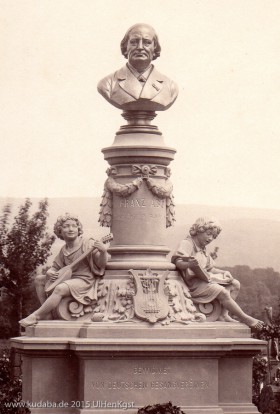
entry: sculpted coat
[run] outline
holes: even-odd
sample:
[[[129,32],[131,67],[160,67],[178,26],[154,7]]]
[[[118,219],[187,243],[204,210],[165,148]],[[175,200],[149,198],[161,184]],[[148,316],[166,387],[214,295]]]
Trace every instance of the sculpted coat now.
[[[97,88],[100,94],[110,103],[119,109],[130,110],[138,110],[161,111],[168,109],[173,103],[177,97],[178,93],[177,85],[171,80],[157,71],[153,66],[151,72],[143,86],[126,65],[117,71],[101,80],[98,84]]]

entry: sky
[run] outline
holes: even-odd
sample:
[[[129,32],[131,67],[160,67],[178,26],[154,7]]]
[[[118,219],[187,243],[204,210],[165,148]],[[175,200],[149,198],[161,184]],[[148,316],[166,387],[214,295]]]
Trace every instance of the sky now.
[[[159,37],[162,49],[161,56],[154,63],[159,71],[176,81],[180,90],[178,99],[168,111],[159,112],[154,122],[164,135],[166,145],[178,150],[171,165],[175,201],[179,203],[270,208],[279,208],[280,156],[280,52],[280,2],[276,0],[37,0],[0,0],[1,15],[0,20],[0,140],[1,156],[0,197],[101,197],[107,168],[101,149],[113,143],[115,133],[124,122],[120,111],[112,106],[97,92],[96,85],[100,79],[123,66],[126,62],[120,51],[120,42],[128,28],[138,22],[148,23],[154,27]]]

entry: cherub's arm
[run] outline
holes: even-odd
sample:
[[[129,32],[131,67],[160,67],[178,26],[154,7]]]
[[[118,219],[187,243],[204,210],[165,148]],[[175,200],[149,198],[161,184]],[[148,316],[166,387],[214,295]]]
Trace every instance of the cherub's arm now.
[[[175,262],[177,268],[181,270],[192,269],[198,266],[199,264],[197,260],[193,257],[188,257],[188,261],[185,261],[184,258],[180,258],[180,256]]]
[[[182,240],[178,248],[176,253],[173,257],[172,260],[175,264],[178,269],[181,270],[193,269],[199,265],[198,261],[193,256],[194,253],[192,244],[189,240],[185,239],[183,240]]]
[[[106,265],[108,260],[108,256],[107,249],[104,243],[100,242],[102,241],[95,240],[93,244],[95,247],[94,251],[93,252],[94,256],[94,260],[96,264],[99,268],[104,268]]]

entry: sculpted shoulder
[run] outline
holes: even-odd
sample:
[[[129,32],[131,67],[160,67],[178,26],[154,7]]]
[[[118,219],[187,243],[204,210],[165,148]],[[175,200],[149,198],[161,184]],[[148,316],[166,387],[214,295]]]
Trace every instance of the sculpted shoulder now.
[[[113,87],[114,81],[115,83],[118,78],[117,77],[118,70],[108,75],[99,81],[97,85],[97,89],[100,94],[107,99],[108,98],[111,96],[111,92]]]
[[[116,107],[120,109],[122,109],[121,103],[120,101],[119,103],[117,99],[112,98],[112,96],[116,87],[118,88],[118,81],[125,80],[126,78],[126,70],[127,70],[126,66],[125,66],[120,69],[108,75],[99,81],[97,85],[97,89],[100,94],[110,103]]]
[[[97,86],[98,92],[109,102],[116,107],[120,109],[166,110],[173,104],[178,94],[178,88],[176,83],[166,76],[157,71],[154,67],[144,85],[142,85],[126,66],[125,66],[112,73],[100,80]]]
[[[187,238],[182,240],[181,241],[178,248],[178,253],[181,254],[188,256],[189,256],[193,255],[194,251],[194,246],[192,241],[191,238]]]

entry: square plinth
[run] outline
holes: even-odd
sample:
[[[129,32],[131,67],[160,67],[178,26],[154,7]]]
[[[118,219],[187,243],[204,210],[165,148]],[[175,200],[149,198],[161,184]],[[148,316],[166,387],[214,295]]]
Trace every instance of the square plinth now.
[[[250,338],[250,330],[244,325],[237,323],[194,323],[189,325],[155,326],[144,323],[136,325],[122,324],[98,324],[48,321],[40,323],[26,331],[26,336],[12,339],[12,344],[23,357],[23,398],[33,402],[32,414],[72,414],[118,414],[122,413],[137,414],[138,409],[149,404],[163,403],[169,401],[182,408],[186,414],[224,414],[244,414],[259,413],[251,401],[252,393],[252,357],[265,347],[265,342]],[[48,401],[52,406],[51,410],[41,403]]]

